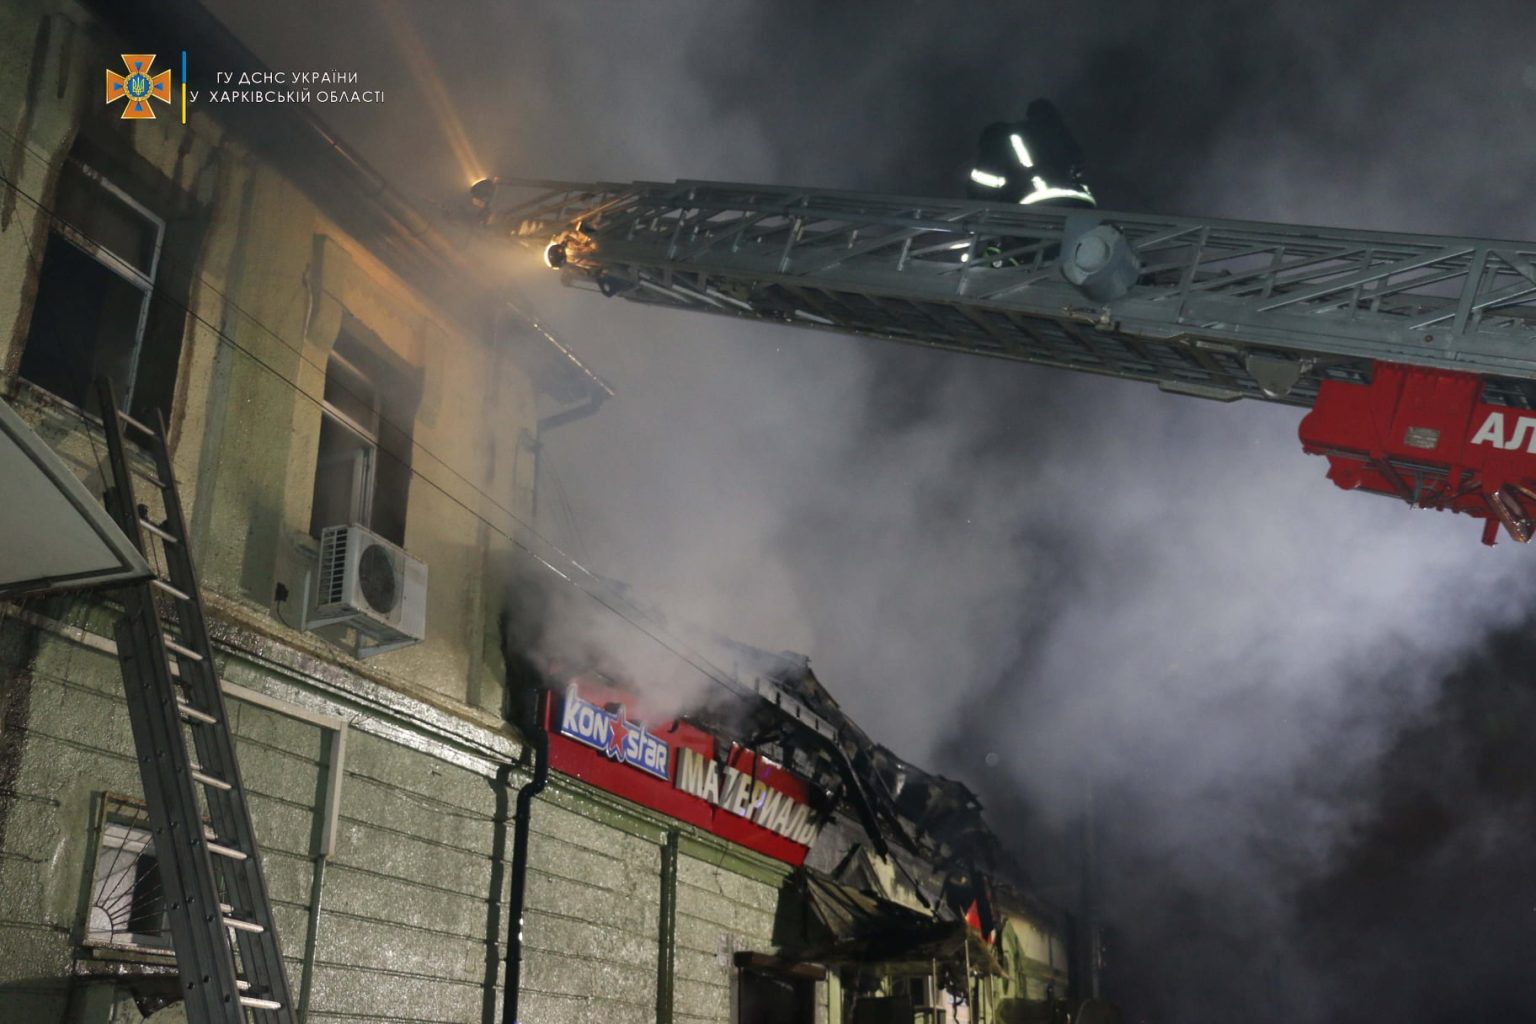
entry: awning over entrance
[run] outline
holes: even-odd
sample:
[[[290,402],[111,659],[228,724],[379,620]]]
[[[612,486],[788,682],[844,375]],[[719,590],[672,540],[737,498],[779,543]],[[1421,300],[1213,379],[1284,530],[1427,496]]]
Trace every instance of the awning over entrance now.
[[[152,575],[149,566],[71,469],[4,401],[0,399],[0,597],[128,583]]]
[[[833,965],[869,964],[891,972],[928,973],[935,962],[963,973],[1001,975],[1003,971],[993,947],[963,921],[941,920],[803,870],[797,882],[806,901],[807,912],[816,927],[808,928],[810,940],[806,948],[795,952],[803,960]]]

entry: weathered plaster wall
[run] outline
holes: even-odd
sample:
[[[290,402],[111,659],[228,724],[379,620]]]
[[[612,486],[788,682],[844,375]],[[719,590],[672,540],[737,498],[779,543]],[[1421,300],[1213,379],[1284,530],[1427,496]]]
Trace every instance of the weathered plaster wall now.
[[[274,615],[274,589],[284,583],[292,596],[282,612],[293,623],[314,546],[308,535],[325,366],[344,312],[363,322],[389,351],[421,374],[422,398],[412,430],[414,444],[405,547],[428,564],[430,576],[426,642],[359,667],[368,674],[436,702],[500,713],[504,694],[493,638],[508,538],[529,521],[529,466],[518,440],[535,425],[536,399],[530,379],[502,352],[493,349],[470,311],[435,309],[349,237],[279,172],[226,137],[215,121],[195,110],[187,127],[168,114],[127,127],[136,153],[181,191],[202,201],[208,221],[191,288],[171,426],[174,459],[205,591],[227,599],[219,611],[273,632],[290,633]],[[0,190],[0,232],[0,389],[88,474],[96,455],[78,431],[78,415],[13,377],[26,341],[36,272],[49,244],[46,215],[59,169],[82,124],[97,132],[119,128],[97,93],[103,68],[117,53],[79,8],[46,0],[19,0],[0,11],[0,162],[25,194]]]

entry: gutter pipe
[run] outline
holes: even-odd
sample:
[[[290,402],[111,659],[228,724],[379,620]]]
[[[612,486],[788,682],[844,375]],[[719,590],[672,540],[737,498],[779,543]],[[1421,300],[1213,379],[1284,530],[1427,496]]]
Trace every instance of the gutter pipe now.
[[[509,934],[505,959],[506,969],[502,1018],[503,1024],[517,1024],[523,947],[523,930],[532,802],[546,787],[549,775],[549,743],[544,721],[550,699],[550,690],[539,692],[534,719],[528,729],[534,749],[534,771],[530,781],[519,789],[516,801],[511,885]]]

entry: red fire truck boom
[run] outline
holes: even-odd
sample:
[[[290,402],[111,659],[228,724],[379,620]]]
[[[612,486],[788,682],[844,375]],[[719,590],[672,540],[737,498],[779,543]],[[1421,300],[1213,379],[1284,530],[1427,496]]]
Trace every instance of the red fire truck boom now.
[[[1484,382],[1478,375],[1377,362],[1369,385],[1329,381],[1321,385],[1313,410],[1302,420],[1299,432],[1305,452],[1328,457],[1330,479],[1343,489],[1357,489],[1397,497],[1416,507],[1455,511],[1486,519],[1483,540],[1492,545],[1500,523],[1517,542],[1528,542],[1532,533],[1532,512],[1536,512],[1536,415],[1482,401]]]

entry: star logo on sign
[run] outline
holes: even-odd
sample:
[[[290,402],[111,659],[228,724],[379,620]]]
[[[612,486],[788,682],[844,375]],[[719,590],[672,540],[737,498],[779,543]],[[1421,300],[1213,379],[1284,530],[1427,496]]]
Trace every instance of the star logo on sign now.
[[[630,731],[625,723],[622,715],[614,715],[605,752],[609,756],[622,763],[627,760],[625,752],[625,742]]]
[[[169,104],[171,92],[171,71],[167,70],[156,73],[152,72],[155,54],[121,54],[128,75],[124,75],[108,69],[106,73],[106,101],[108,105],[119,100],[125,101],[121,119],[152,119],[156,117],[150,102],[153,98]]]

